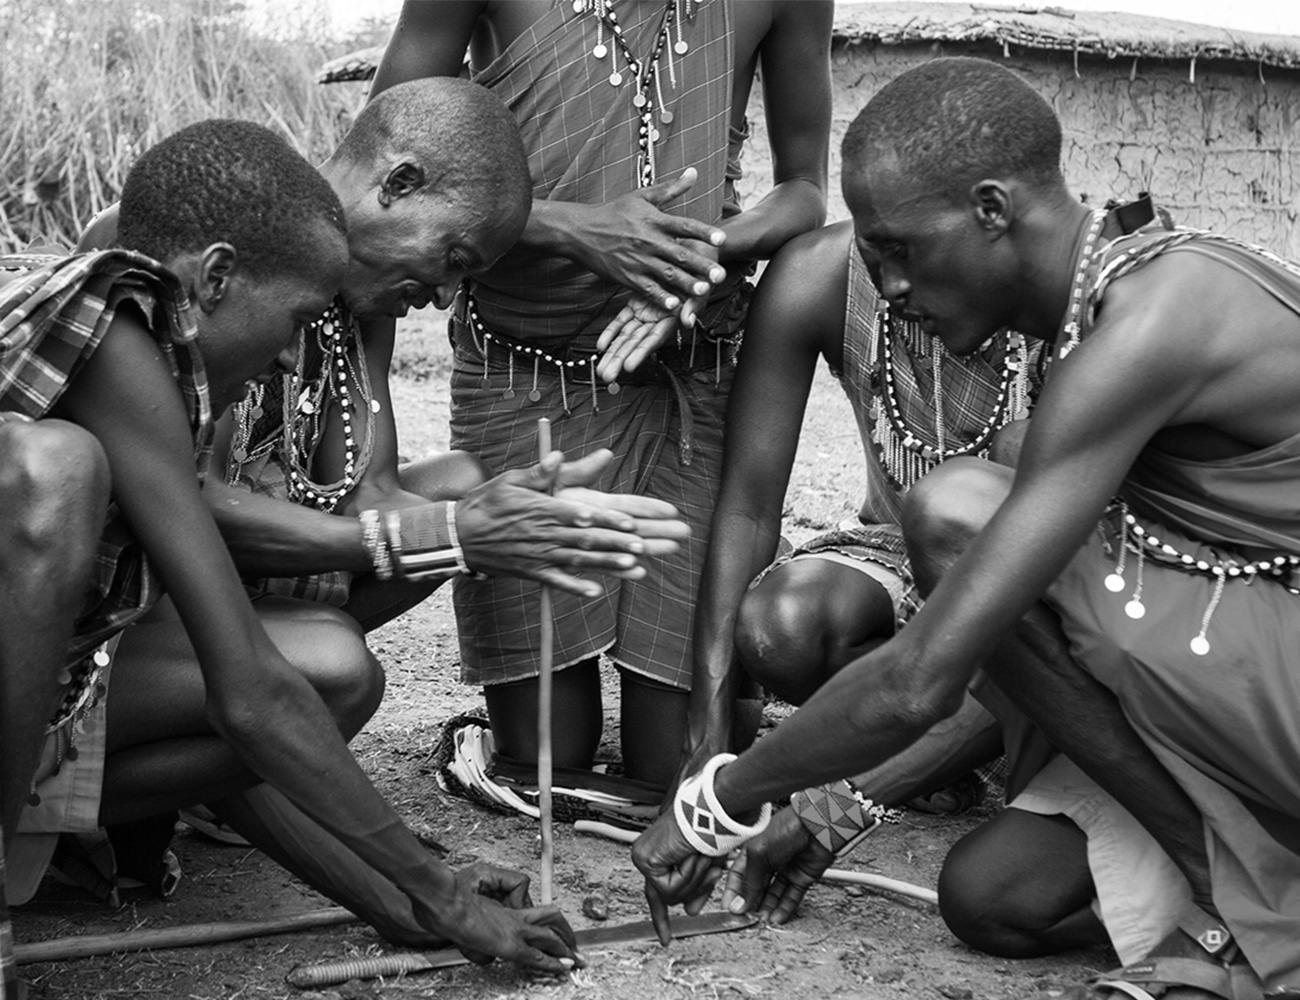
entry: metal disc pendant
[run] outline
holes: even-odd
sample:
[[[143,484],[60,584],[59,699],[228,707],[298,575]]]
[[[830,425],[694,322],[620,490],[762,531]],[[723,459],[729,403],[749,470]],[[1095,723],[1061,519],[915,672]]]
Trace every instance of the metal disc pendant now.
[[[610,73],[609,82],[611,85],[616,87],[621,85],[623,79],[622,74],[617,71]]]
[[[670,124],[674,119],[674,115],[672,111],[665,108],[660,111],[660,119],[663,124]]]
[[[1210,645],[1207,639],[1202,635],[1198,635],[1190,641],[1190,648],[1193,653],[1199,656],[1206,656],[1210,650]]]
[[[573,0],[572,6],[575,13],[582,13],[585,5],[585,0]]]
[[[516,394],[514,390],[510,388],[508,388],[502,391],[502,399],[510,399],[514,398]]]
[[[636,108],[642,108],[647,104],[647,99],[644,93],[638,92],[633,99],[633,103]]]
[[[597,58],[603,59],[608,53],[608,47],[603,43],[598,43],[593,49],[593,55]]]
[[[541,401],[541,394],[539,390],[533,389],[528,394],[528,400],[535,403]]]
[[[684,39],[676,42],[674,46],[674,52],[679,55],[685,55],[689,49],[688,43]]]
[[[110,656],[106,649],[102,647],[96,649],[92,657],[94,663],[101,668],[107,666],[110,661]]]
[[[375,414],[379,414],[382,408],[380,402],[377,400],[372,399],[370,402],[370,411]]]
[[[1142,618],[1145,614],[1145,607],[1139,599],[1135,598],[1125,605],[1125,613],[1132,619],[1137,620]]]
[[[72,675],[70,670],[66,666],[57,674],[57,681],[59,685],[64,686],[70,685],[72,681]]]
[[[254,421],[260,420],[264,413],[264,412],[261,406],[254,406],[249,411],[251,419]]]
[[[1106,576],[1104,583],[1106,589],[1113,593],[1120,593],[1125,587],[1125,582],[1123,576],[1117,573],[1113,573]]]
[[[479,379],[479,384],[480,388],[484,389],[488,389],[491,384],[490,378],[485,375]]]
[[[300,411],[305,414],[312,414],[315,410],[314,404],[309,400],[304,400],[299,407]]]
[[[652,128],[650,131],[650,142],[658,142],[660,138],[660,131],[656,128]]]
[[[608,394],[613,395],[617,395],[621,390],[620,384],[616,383],[608,383],[607,390]]]

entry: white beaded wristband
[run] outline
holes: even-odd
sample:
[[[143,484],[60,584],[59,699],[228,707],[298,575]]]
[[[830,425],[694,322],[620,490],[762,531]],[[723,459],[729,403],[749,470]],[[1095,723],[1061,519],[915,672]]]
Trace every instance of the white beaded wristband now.
[[[723,753],[711,758],[700,773],[681,783],[674,799],[674,816],[683,836],[694,850],[708,857],[723,857],[764,831],[770,821],[772,810],[770,803],[763,803],[758,821],[748,826],[737,822],[729,816],[718,801],[713,787],[715,774],[722,766],[736,759],[736,755]]]

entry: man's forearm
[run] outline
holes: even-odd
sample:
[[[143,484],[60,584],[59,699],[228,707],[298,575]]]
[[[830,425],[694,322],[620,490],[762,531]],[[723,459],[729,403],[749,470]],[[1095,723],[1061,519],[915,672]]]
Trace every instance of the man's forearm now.
[[[323,513],[291,502],[209,482],[204,489],[205,499],[240,573],[245,577],[288,576],[335,571],[363,572],[372,569],[371,562],[363,543],[361,528],[356,518]]]
[[[824,223],[826,215],[826,199],[823,189],[810,180],[796,178],[778,184],[752,207],[724,222],[721,227],[727,236],[720,249],[720,258],[723,262],[734,260],[769,259],[791,238],[818,228]]]
[[[851,663],[830,679],[806,704],[734,762],[719,770],[715,788],[719,801],[730,815],[738,816],[804,788],[876,768],[911,746],[936,724],[959,710],[969,672],[952,671],[946,678],[940,671],[929,675],[936,679],[928,687],[912,683],[910,657],[903,653],[897,636],[890,644]]]

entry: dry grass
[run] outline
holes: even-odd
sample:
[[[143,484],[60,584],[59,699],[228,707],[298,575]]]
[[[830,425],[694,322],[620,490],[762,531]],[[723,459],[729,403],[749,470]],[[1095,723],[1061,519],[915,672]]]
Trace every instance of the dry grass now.
[[[383,37],[383,26],[373,24],[347,38],[327,41],[320,32],[329,22],[322,0],[299,0],[274,4],[274,23],[255,27],[240,0],[100,0],[6,0],[0,4],[0,212],[0,252],[20,249],[34,240],[72,243],[93,214],[117,200],[127,172],[140,152],[180,127],[210,117],[251,119],[277,130],[314,163],[324,158],[348,126],[364,92],[353,86],[322,87],[314,82],[316,69],[330,58]]]

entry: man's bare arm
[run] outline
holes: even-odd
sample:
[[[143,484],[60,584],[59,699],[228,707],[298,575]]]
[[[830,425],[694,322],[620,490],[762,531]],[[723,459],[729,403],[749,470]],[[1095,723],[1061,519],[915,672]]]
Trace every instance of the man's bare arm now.
[[[745,344],[728,404],[722,478],[702,577],[693,643],[694,663],[683,774],[697,771],[705,758],[730,749],[732,716],[739,678],[733,652],[737,612],[748,584],[775,554],[783,505],[816,363],[842,336],[847,274],[848,224],[843,224],[796,240],[771,263],[750,306]]]
[[[768,259],[791,238],[822,225],[826,217],[827,165],[832,106],[831,93],[830,49],[834,4],[826,0],[780,0],[774,4],[773,22],[760,47],[761,77],[767,128],[773,164],[773,187],[756,204],[721,224],[727,238],[720,248],[720,260]]]
[[[458,889],[453,873],[428,854],[373,787],[352,756],[319,695],[276,649],[252,612],[226,550],[199,491],[184,405],[156,344],[127,316],[120,313],[97,352],[89,359],[59,405],[57,414],[85,426],[101,441],[112,471],[115,496],[127,521],[160,576],[192,640],[204,678],[210,721],[248,767],[280,790],[371,867],[394,882],[409,897],[417,919],[432,932],[472,947],[559,971],[571,947],[549,930],[542,941],[550,956],[536,952],[534,933],[523,921],[484,910],[484,904]]]

